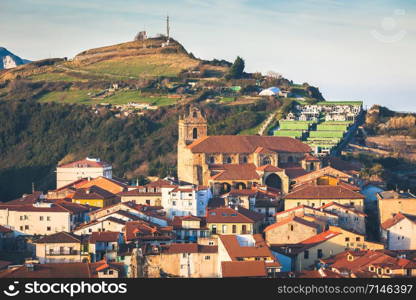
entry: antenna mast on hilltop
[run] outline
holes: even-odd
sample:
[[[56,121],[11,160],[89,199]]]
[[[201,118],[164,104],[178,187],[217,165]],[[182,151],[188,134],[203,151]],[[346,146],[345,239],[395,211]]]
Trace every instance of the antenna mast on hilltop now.
[[[167,15],[166,22],[166,28],[167,38],[167,42],[169,42],[170,34],[170,28],[169,19],[169,15]]]

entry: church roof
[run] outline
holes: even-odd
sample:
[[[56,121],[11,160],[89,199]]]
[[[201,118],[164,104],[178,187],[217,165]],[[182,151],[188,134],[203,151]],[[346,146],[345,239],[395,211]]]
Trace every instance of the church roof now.
[[[260,136],[243,136],[226,135],[222,136],[209,136],[203,137],[195,141],[187,147],[194,153],[253,153],[260,147],[276,152],[308,153],[312,150],[309,146],[296,139],[288,137]]]
[[[221,165],[216,165],[212,167],[216,171],[220,171],[211,177],[212,179],[217,180],[256,180],[261,179],[259,175],[256,171],[256,166],[253,164],[225,164]]]

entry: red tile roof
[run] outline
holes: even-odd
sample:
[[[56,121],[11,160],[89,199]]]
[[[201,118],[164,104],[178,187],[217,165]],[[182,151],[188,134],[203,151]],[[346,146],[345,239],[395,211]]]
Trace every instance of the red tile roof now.
[[[250,211],[242,207],[238,207],[238,212],[234,209],[227,207],[220,207],[218,208],[208,209],[206,220],[207,223],[255,223],[264,219],[265,215],[257,213],[253,211]]]
[[[285,196],[285,200],[288,199],[364,199],[365,197],[361,194],[353,191],[345,187],[339,185],[335,186],[329,185],[306,185],[308,186],[300,187]]]
[[[53,234],[45,236],[35,241],[34,242],[38,244],[49,243],[80,243],[81,241],[81,237],[71,233],[62,231],[64,232],[60,232]]]
[[[219,180],[217,181],[226,180],[259,180],[260,178],[259,174],[256,171],[256,166],[253,164],[224,164],[222,165],[211,165],[210,168],[212,170],[211,174],[215,174],[210,177],[214,180]]]
[[[254,153],[258,147],[266,148],[271,151],[278,152],[308,153],[311,152],[311,148],[307,145],[296,139],[285,137],[261,136],[246,136],[227,135],[223,136],[207,136],[197,140],[187,147],[194,153]]]
[[[119,232],[103,231],[105,232],[92,232],[90,238],[89,236],[89,241],[90,243],[103,242],[117,242],[120,234]]]
[[[103,161],[99,161],[84,159],[76,161],[70,163],[64,164],[57,166],[60,168],[96,168],[107,167],[112,166],[108,163]]]
[[[231,277],[267,277],[266,265],[264,261],[221,261],[222,277],[226,278]]]
[[[265,172],[280,172],[284,170],[275,166],[269,165],[264,165],[259,167],[258,166],[257,170]]]
[[[227,252],[230,257],[234,262],[241,258],[269,258],[273,259],[274,257],[271,251],[268,247],[266,243],[261,236],[262,235],[256,234],[258,235],[253,235],[255,242],[253,246],[241,246],[236,235],[218,235]]]
[[[25,266],[21,266],[16,268],[10,269],[5,270],[0,272],[0,278],[92,278],[89,265],[88,263],[49,263],[45,264],[34,264],[34,270],[30,270]]]
[[[304,250],[305,250],[319,244],[327,241],[331,239],[340,234],[342,234],[340,232],[330,231],[332,230],[328,230],[314,236],[307,239],[301,242],[300,244],[304,246],[303,249]]]
[[[81,188],[76,191],[73,197],[73,199],[108,199],[114,197],[115,197],[115,195],[106,190],[94,185],[87,188]]]
[[[404,214],[399,212],[392,217],[383,222],[380,226],[384,229],[386,229],[386,230],[395,225],[401,221],[405,219],[407,219],[414,223],[416,223],[416,216],[412,215]]]

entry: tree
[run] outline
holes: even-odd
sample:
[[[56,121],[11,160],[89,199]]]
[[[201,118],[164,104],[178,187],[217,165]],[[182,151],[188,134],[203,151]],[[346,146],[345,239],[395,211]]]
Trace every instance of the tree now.
[[[245,66],[245,62],[244,61],[241,57],[237,56],[228,73],[226,76],[227,79],[238,79],[242,77]]]

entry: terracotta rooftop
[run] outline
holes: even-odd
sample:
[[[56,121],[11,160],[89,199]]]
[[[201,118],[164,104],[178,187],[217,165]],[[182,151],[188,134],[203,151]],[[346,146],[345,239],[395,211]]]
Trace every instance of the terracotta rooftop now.
[[[256,180],[261,179],[259,175],[256,171],[256,166],[253,164],[224,164],[220,165],[211,165],[210,168],[212,173],[215,172],[216,173],[210,177],[214,180]]]
[[[402,213],[399,212],[392,217],[383,222],[380,226],[384,229],[388,229],[403,220],[406,219],[410,220],[411,222],[416,224],[416,216]]]
[[[80,243],[81,241],[81,237],[71,233],[62,231],[57,233],[45,236],[35,241],[35,243],[39,244],[44,243]]]
[[[285,137],[261,136],[247,136],[226,135],[222,136],[209,136],[198,139],[187,147],[194,153],[254,153],[258,147],[262,147],[274,152],[287,152],[300,153],[304,152],[307,153],[311,152],[311,148],[307,145],[296,139]]]
[[[255,170],[266,172],[280,172],[284,170],[275,166],[269,165],[264,165],[259,167]]]
[[[119,237],[120,232],[105,231],[103,232],[92,232],[90,238],[89,236],[89,241],[90,243],[103,242],[117,242]]]
[[[86,159],[88,158],[84,159],[65,164],[64,164],[57,166],[60,168],[94,168],[108,167],[112,166],[108,163],[103,161],[99,161],[91,159]]]
[[[304,187],[300,187],[285,196],[285,199],[346,199],[364,199],[365,197],[361,194],[353,191],[345,187],[339,185],[335,186],[331,185],[308,185]]]
[[[248,210],[242,207],[238,207],[238,211],[232,208],[228,207],[217,207],[219,208],[208,209],[206,220],[207,223],[255,223],[264,219],[265,215],[252,211]]]
[[[325,263],[329,264],[331,268],[337,270],[341,271],[346,271],[350,273],[360,273],[369,271],[369,266],[388,268],[392,270],[397,269],[412,269],[416,268],[416,262],[411,261],[406,259],[399,258],[389,255],[387,251],[379,250],[381,251],[364,250],[366,251],[345,251],[322,261]]]
[[[264,258],[269,258],[273,259],[274,257],[272,253],[265,242],[260,234],[256,234],[258,235],[253,235],[254,243],[253,245],[240,244],[238,236],[234,235],[218,235],[227,252],[230,257],[234,262],[241,258],[257,258],[255,257]]]
[[[226,278],[233,277],[267,277],[266,265],[264,261],[221,261],[222,277]]]
[[[79,184],[77,188],[88,188],[94,186],[96,186],[109,192],[113,194],[116,194],[123,191],[127,189],[127,185],[121,182],[119,182],[115,180],[100,176],[100,177],[95,178],[90,180],[88,180],[80,184]]]
[[[94,185],[87,188],[81,188],[76,191],[73,197],[73,199],[106,199],[111,198],[115,196],[114,194],[100,187]]]
[[[93,276],[90,271],[89,263],[47,263],[45,264],[35,264],[33,270],[28,269],[28,267],[24,265],[16,268],[0,271],[0,278],[92,278]]]

